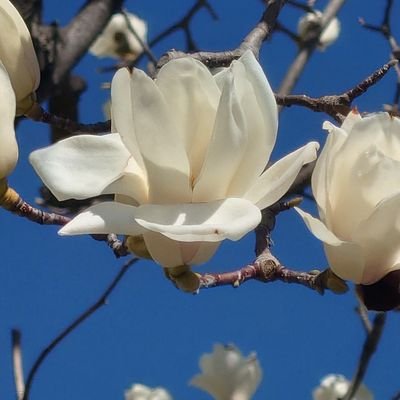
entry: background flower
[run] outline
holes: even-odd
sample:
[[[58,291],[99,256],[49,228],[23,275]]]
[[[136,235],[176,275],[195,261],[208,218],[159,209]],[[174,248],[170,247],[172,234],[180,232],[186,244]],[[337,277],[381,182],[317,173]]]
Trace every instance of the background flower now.
[[[144,385],[138,384],[134,384],[129,390],[125,391],[125,400],[172,400],[172,398],[168,392],[163,388],[158,387],[156,388],[151,388]]]
[[[200,360],[200,366],[202,373],[197,375],[191,380],[190,384],[199,388],[207,392],[217,400],[249,400],[255,392],[262,378],[262,370],[254,352],[247,357],[243,357],[242,353],[233,345],[224,346],[220,344],[215,344],[213,353],[203,355]]]

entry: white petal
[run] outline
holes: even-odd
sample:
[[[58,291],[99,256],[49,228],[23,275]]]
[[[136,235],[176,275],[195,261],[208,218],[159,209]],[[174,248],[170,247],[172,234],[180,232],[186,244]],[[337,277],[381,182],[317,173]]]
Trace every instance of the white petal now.
[[[361,283],[366,284],[370,284],[374,283],[391,271],[400,269],[400,217],[399,213],[400,205],[400,194],[396,194],[380,203],[369,217],[359,225],[353,237],[355,242],[359,243],[363,248],[366,260],[366,266]]]
[[[59,231],[60,235],[98,234],[105,234],[114,233],[135,236],[143,233],[147,230],[135,222],[134,216],[138,208],[136,207],[115,202],[103,202],[90,207],[83,212],[79,214],[74,218]]]
[[[221,243],[222,242],[201,242],[198,246],[197,250],[193,257],[187,262],[187,264],[194,265],[202,264],[206,262],[213,257],[213,256],[218,249]]]
[[[213,133],[202,169],[198,178],[195,182],[193,193],[193,202],[200,202],[220,199],[226,197],[227,190],[232,179],[242,159],[247,143],[247,139],[248,133],[246,129],[244,117],[234,84],[234,79],[232,73],[226,75],[226,81],[223,88],[217,112]]]
[[[190,57],[186,57],[177,60],[173,60],[165,65],[160,71],[157,77],[156,84],[168,100],[167,103],[170,115],[175,119],[176,132],[180,137],[185,147],[190,162],[192,179],[197,177],[202,166],[207,148],[212,132],[218,103],[220,96],[220,92],[211,74],[204,64]]]
[[[7,72],[0,60],[0,116],[1,114],[0,123],[0,180],[8,176],[14,168],[18,159],[18,147],[15,136],[14,124],[16,101],[14,92]]]
[[[330,268],[341,278],[347,280],[351,280],[357,283],[361,282],[365,266],[364,258],[361,247],[357,243],[344,241],[335,236],[321,221],[313,217],[309,214],[296,207],[295,210],[300,214],[309,230],[320,240],[324,242],[325,251],[328,259]]]
[[[132,74],[131,87],[134,129],[141,153],[147,170],[149,186],[149,201],[160,203],[187,202],[191,200],[191,190],[189,181],[190,167],[183,141],[177,132],[173,123],[174,116],[170,114],[167,104],[168,99],[165,98],[153,80],[142,71],[135,69]]]
[[[0,59],[9,73],[12,85],[16,95],[17,105],[38,88],[40,78],[40,72],[37,59],[29,31],[19,13],[9,0],[0,0],[0,24],[1,28],[0,39]]]
[[[302,166],[316,159],[319,146],[317,142],[311,142],[303,147],[291,153],[278,161],[269,168],[260,176],[256,182],[243,197],[255,204],[261,209],[268,207],[280,199],[285,194],[292,184],[297,176]]]
[[[347,132],[350,132],[353,126],[362,119],[362,118],[359,112],[356,109],[352,109],[346,117],[341,126],[341,130],[342,129]]]
[[[46,148],[34,151],[30,156],[30,161],[38,174],[46,185],[59,200],[64,200],[72,198],[83,199],[101,194],[108,185],[122,175],[127,164],[130,155],[122,143],[118,134],[109,134],[104,136],[82,135],[71,137]]]
[[[206,203],[192,203],[168,205],[155,205],[151,204],[138,207],[136,215],[136,221],[145,228],[152,231],[161,233],[171,239],[185,242],[204,241],[210,242],[221,241],[225,239],[238,240],[251,230],[257,226],[261,218],[261,214],[258,208],[251,203],[243,199],[232,198]]]

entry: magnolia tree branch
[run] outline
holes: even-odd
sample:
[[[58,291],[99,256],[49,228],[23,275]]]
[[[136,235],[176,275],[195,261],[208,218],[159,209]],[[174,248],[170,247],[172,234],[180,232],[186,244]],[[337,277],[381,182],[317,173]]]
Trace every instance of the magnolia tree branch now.
[[[108,298],[117,286],[131,266],[139,260],[137,258],[133,258],[122,266],[119,272],[97,301],[81,314],[46,346],[39,355],[28,374],[25,386],[25,390],[23,395],[22,400],[28,400],[33,381],[39,369],[45,360],[58,345],[70,334],[99,309],[107,304]]]
[[[319,37],[324,29],[337,14],[345,2],[347,0],[330,0],[323,13],[321,24],[314,30],[310,30],[310,37],[305,38],[295,59],[289,69],[278,90],[278,96],[284,96],[291,93],[301,75],[306,65],[316,48],[319,42]]]
[[[361,355],[359,361],[356,373],[352,381],[348,391],[346,395],[342,400],[352,400],[363,380],[372,356],[375,352],[379,343],[383,330],[386,319],[386,313],[377,313],[373,321],[372,328],[368,334],[364,343]]]
[[[22,356],[21,345],[21,334],[19,330],[13,329],[11,333],[12,345],[13,370],[15,387],[17,396],[17,400],[21,400],[23,396],[25,389],[23,370]]]

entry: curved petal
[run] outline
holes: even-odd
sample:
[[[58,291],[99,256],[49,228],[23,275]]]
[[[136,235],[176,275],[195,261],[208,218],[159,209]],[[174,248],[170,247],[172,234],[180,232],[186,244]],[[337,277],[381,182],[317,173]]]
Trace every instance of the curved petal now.
[[[352,281],[357,283],[361,282],[365,267],[365,263],[362,248],[356,243],[343,241],[335,236],[322,222],[309,214],[296,207],[294,208],[299,214],[312,234],[320,240],[324,242],[325,254],[326,252],[330,267],[333,271],[336,274],[343,279]]]
[[[147,170],[149,187],[149,201],[159,203],[187,202],[191,200],[191,189],[189,181],[190,169],[189,163],[182,138],[179,136],[173,123],[174,117],[170,113],[167,105],[167,101],[153,80],[142,71],[135,69],[132,74],[131,89],[134,130],[139,147]]]
[[[213,133],[202,169],[198,178],[194,183],[193,196],[192,202],[198,202],[214,200],[225,198],[230,183],[242,159],[247,143],[248,133],[246,129],[244,117],[235,87],[233,74],[231,73],[226,75],[226,81],[223,88],[217,112]]]
[[[72,137],[61,141],[49,147],[37,150],[31,153],[30,161],[41,179],[57,198],[62,201],[70,198],[83,199],[99,195],[109,184],[122,175],[130,157],[118,134],[109,134],[104,136],[82,135]]]
[[[366,267],[362,279],[359,283],[366,284],[370,284],[374,283],[390,272],[394,270],[400,269],[400,217],[399,213],[400,205],[400,195],[399,193],[378,204],[374,211],[365,221],[361,222],[354,234],[353,238],[363,249],[366,260]]]
[[[222,242],[200,242],[197,251],[194,255],[187,263],[190,265],[195,265],[202,264],[206,262],[213,257],[213,256],[218,249],[221,243]]]
[[[194,180],[198,175],[200,171],[210,139],[212,132],[220,95],[220,91],[212,75],[204,64],[190,57],[186,57],[177,60],[173,60],[161,68],[156,80],[156,84],[164,95],[168,100],[169,114],[174,116],[177,133],[183,142],[188,156],[191,169],[191,179]]]
[[[0,123],[0,180],[8,176],[14,168],[18,159],[18,147],[15,136],[14,124],[16,101],[14,92],[7,72],[0,60],[0,100],[0,116],[1,114]]]
[[[40,78],[40,71],[36,55],[28,28],[26,26],[24,21],[19,13],[9,0],[0,0],[0,24],[1,28],[0,45],[0,59],[9,73],[10,77],[16,96],[17,103],[23,100],[38,88]]]
[[[320,145],[316,142],[311,142],[303,147],[293,152],[276,162],[261,175],[256,182],[244,196],[245,198],[253,203],[261,209],[263,209],[278,201],[288,190],[294,181],[303,165],[315,160],[317,156],[317,151]]]
[[[115,202],[103,202],[90,207],[75,217],[58,232],[61,235],[97,234],[105,234],[114,233],[134,236],[142,234],[147,230],[135,222],[134,216],[137,210],[137,207],[132,206]]]
[[[257,226],[261,218],[261,214],[258,208],[246,200],[242,199],[231,198],[207,203],[192,203],[168,205],[145,205],[138,207],[135,217],[136,222],[151,231],[160,233],[167,237],[184,242],[193,242],[197,241],[216,242],[226,239],[234,240],[238,240],[251,230]]]

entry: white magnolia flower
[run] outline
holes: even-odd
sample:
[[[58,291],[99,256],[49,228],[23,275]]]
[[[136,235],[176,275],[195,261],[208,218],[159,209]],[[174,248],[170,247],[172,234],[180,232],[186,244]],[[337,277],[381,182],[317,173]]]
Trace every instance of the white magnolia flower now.
[[[92,45],[89,50],[92,54],[98,57],[102,57],[125,58],[131,60],[135,59],[141,54],[143,50],[142,46],[131,30],[132,27],[134,30],[142,41],[142,42],[146,42],[147,38],[147,26],[146,22],[135,15],[127,12],[127,14],[131,27],[128,25],[124,15],[120,13],[117,13],[112,16],[106,27],[101,34]]]
[[[125,400],[172,400],[172,398],[168,392],[164,389],[159,387],[153,388],[148,387],[144,385],[138,384],[134,384],[129,390],[125,391]]]
[[[16,104],[15,96],[8,73],[4,66],[0,60],[0,116],[1,114],[0,123],[0,182],[10,174],[15,167],[18,157],[18,147],[15,136],[14,123]]]
[[[362,118],[358,112],[354,111],[349,114],[340,129],[327,121],[323,127],[329,131],[327,141],[316,164],[312,179],[312,188],[318,207],[321,221],[302,211],[297,210],[303,218],[311,232],[324,243],[325,250],[331,269],[341,278],[365,285],[374,284],[390,272],[400,269],[400,218],[399,214],[400,200],[400,119],[385,113],[371,114]]]
[[[24,21],[18,12],[9,0],[0,0],[0,59],[8,73],[16,96],[17,108],[17,115],[27,112],[32,106],[34,102],[33,95],[39,84],[40,80],[40,72],[38,62],[29,31]]]
[[[100,137],[91,135],[75,136],[31,154],[31,162],[44,182],[60,201],[70,198],[81,199],[108,193],[116,194],[116,201],[97,204],[76,217],[59,232],[63,235],[106,233],[112,232],[131,236],[142,235],[152,258],[165,267],[203,263],[210,258],[224,239],[238,240],[260,223],[262,209],[277,201],[286,193],[302,166],[316,158],[317,143],[312,142],[288,155],[263,172],[274,145],[277,131],[277,108],[273,93],[261,68],[251,52],[247,52],[230,67],[213,76],[203,64],[189,57],[173,60],[162,67],[155,82],[141,70],[135,69],[132,74],[126,69],[118,70],[112,82],[112,122],[114,133]]]
[[[213,353],[209,354],[204,354],[200,359],[200,366],[202,373],[197,375],[191,380],[190,384],[199,388],[207,392],[217,400],[249,400],[255,392],[262,378],[262,371],[255,353],[250,354],[246,359],[234,345],[224,346],[220,344],[215,344]]]
[[[317,11],[308,13],[304,15],[299,19],[298,26],[298,34],[300,38],[305,39],[311,29],[313,29],[321,23],[323,14],[322,12],[317,10]],[[319,39],[319,43],[318,50],[324,50],[336,41],[339,35],[340,31],[340,23],[337,18],[333,18],[322,32]]]
[[[319,387],[315,388],[313,392],[313,400],[339,400],[344,398],[350,387],[350,383],[344,376],[335,374],[329,374],[322,379]],[[373,400],[373,394],[369,391],[365,385],[361,384],[358,389],[356,393],[352,398],[354,400]]]

